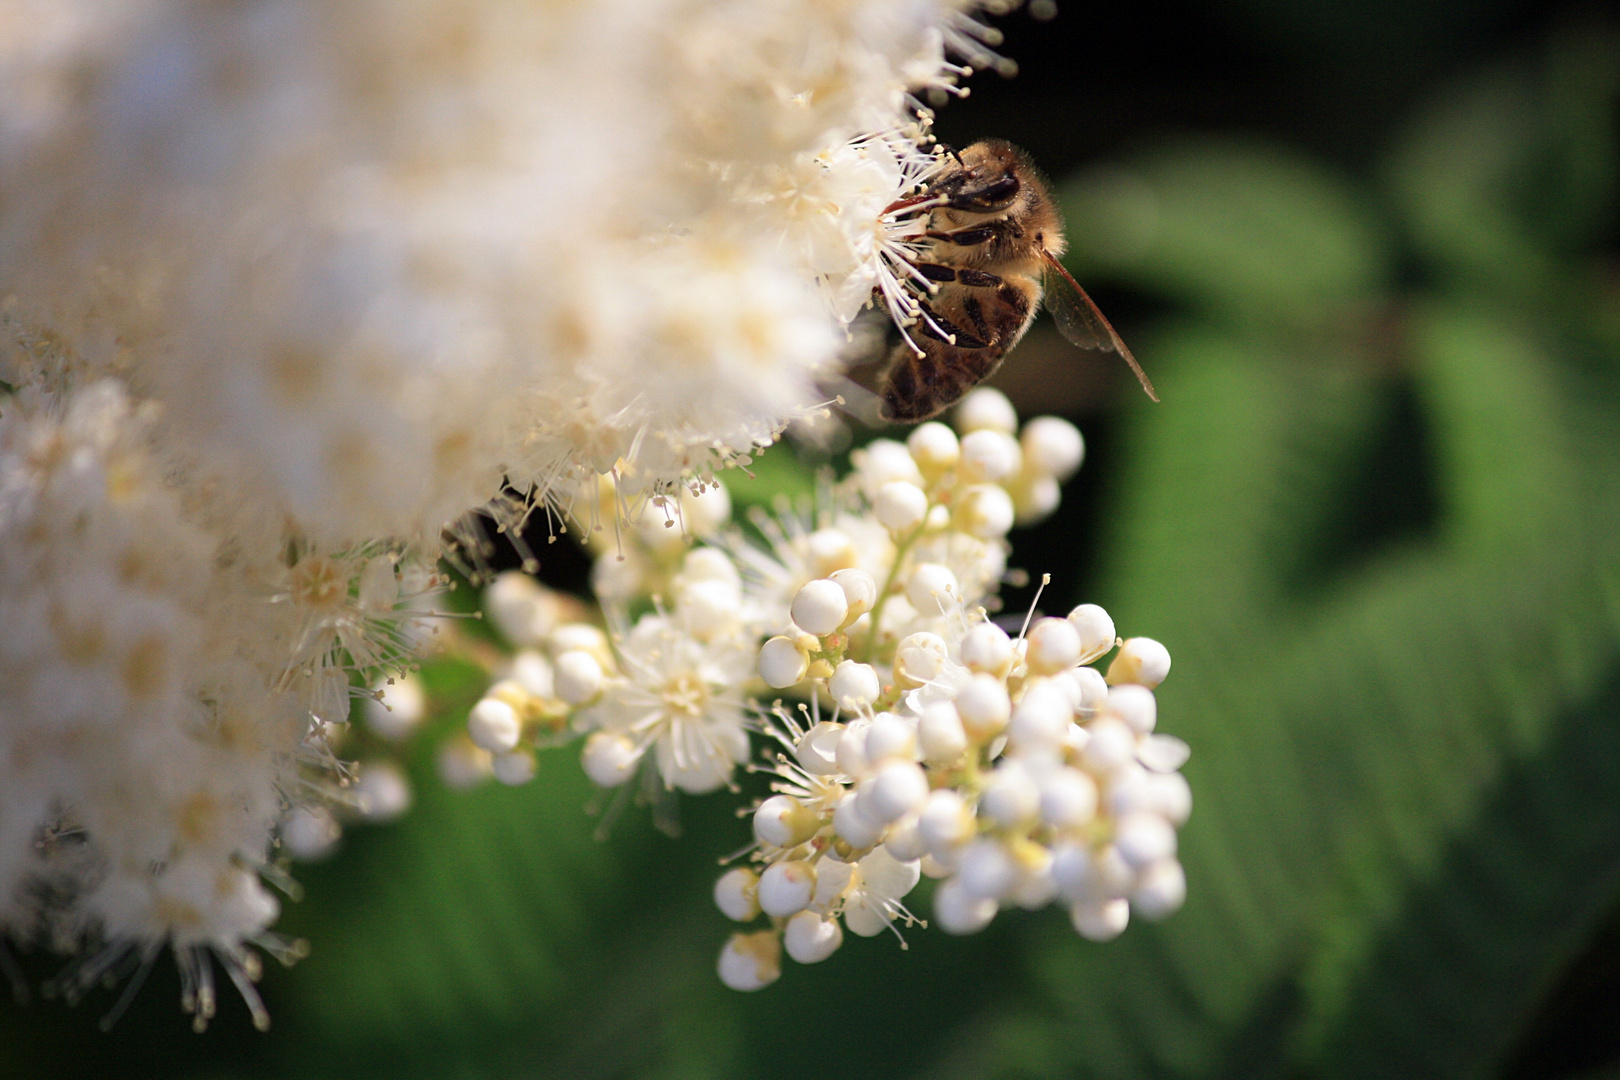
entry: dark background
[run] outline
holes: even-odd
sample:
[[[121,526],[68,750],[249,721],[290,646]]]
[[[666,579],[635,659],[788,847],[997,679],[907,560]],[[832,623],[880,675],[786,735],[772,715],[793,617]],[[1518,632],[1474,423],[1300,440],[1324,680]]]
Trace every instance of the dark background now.
[[[449,794],[432,777],[430,738],[412,752],[418,807],[398,826],[351,830],[338,860],[298,871],[309,898],[289,906],[282,928],[312,940],[312,957],[263,981],[276,1027],[258,1035],[228,992],[208,1034],[191,1034],[166,961],[110,1035],[95,1028],[116,995],[101,992],[80,1006],[0,1001],[0,1076],[353,1077],[1186,1077],[1469,1076],[1515,1078],[1620,1075],[1620,294],[1614,227],[1620,41],[1612,11],[1597,5],[1423,0],[1411,3],[1153,2],[1125,6],[1064,3],[1049,23],[1018,13],[999,19],[1018,77],[977,76],[970,97],[942,109],[937,132],[957,146],[992,134],[1023,145],[1052,177],[1069,217],[1073,270],[1133,347],[1165,399],[1153,407],[1114,358],[1077,352],[1039,325],[996,380],[1024,411],[1069,414],[1087,435],[1088,459],[1056,518],[1015,538],[1015,564],[1055,575],[1048,610],[1089,599],[1107,605],[1123,633],[1159,637],[1177,662],[1161,693],[1161,725],[1193,744],[1194,816],[1182,836],[1191,893],[1181,914],[1101,947],[1078,940],[1059,911],[1005,914],[981,936],[852,940],[833,958],[749,997],[720,988],[712,964],[728,929],[707,898],[716,857],[744,842],[729,799],[685,800],[681,840],[660,837],[637,811],[598,844],[572,750],[544,754],[538,784]],[[481,687],[473,671],[443,664],[429,673],[448,733]],[[755,503],[798,480],[791,461],[733,494]],[[577,587],[585,562],[550,548],[542,576]],[[56,961],[22,957],[35,984]]]

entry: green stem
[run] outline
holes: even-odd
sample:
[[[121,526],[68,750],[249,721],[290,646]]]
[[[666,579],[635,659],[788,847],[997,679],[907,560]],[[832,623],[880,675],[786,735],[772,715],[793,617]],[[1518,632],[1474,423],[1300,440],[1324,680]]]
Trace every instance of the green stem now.
[[[926,529],[929,515],[925,513],[923,520],[905,539],[898,544],[895,556],[889,572],[871,612],[871,625],[867,641],[865,662],[875,662],[881,616],[887,600],[895,585],[899,570],[910,549]],[[929,511],[932,512],[933,504],[930,500]]]

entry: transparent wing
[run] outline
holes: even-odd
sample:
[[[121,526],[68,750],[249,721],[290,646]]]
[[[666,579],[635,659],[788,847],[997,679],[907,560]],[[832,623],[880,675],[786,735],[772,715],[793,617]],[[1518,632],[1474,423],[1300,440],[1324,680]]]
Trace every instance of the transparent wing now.
[[[1047,263],[1047,272],[1044,277],[1045,290],[1044,301],[1060,332],[1067,340],[1081,348],[1115,352],[1125,360],[1150,398],[1157,403],[1159,399],[1150,381],[1128,348],[1096,305],[1055,257],[1043,249],[1042,253]]]

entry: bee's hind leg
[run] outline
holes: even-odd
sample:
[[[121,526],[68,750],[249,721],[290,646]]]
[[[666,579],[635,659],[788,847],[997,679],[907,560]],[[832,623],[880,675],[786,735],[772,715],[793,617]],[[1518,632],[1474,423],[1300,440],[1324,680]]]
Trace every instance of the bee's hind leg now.
[[[924,277],[933,282],[955,282],[971,287],[996,287],[1002,284],[1003,279],[996,275],[969,268],[955,268],[941,264],[920,262],[913,264]]]

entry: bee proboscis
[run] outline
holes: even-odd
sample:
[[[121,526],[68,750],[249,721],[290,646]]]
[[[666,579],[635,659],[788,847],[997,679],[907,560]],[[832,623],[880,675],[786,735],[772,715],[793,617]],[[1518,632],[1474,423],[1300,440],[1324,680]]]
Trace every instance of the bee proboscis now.
[[[913,274],[902,297],[915,302],[912,312],[889,311],[901,327],[903,340],[891,350],[880,389],[886,418],[913,424],[937,415],[993,373],[1030,326],[1044,297],[1062,336],[1082,348],[1116,352],[1126,361],[1151,399],[1159,400],[1150,381],[1115,330],[1058,259],[1067,248],[1061,218],[1044,180],[1024,152],[1002,140],[982,140],[957,153],[920,195],[894,203],[884,213],[899,218],[927,214],[921,256],[907,263]]]

